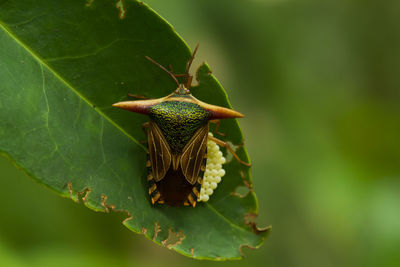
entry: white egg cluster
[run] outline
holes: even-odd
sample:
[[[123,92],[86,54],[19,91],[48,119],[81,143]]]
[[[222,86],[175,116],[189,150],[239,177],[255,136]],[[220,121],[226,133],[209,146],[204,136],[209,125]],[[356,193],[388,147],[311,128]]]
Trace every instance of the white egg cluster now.
[[[203,181],[198,202],[202,201],[207,202],[214,191],[217,187],[218,183],[221,182],[221,178],[225,175],[225,170],[221,167],[226,161],[218,145],[214,141],[208,140],[207,147],[207,158],[206,169],[204,174]],[[209,132],[209,136],[213,136],[211,132]]]

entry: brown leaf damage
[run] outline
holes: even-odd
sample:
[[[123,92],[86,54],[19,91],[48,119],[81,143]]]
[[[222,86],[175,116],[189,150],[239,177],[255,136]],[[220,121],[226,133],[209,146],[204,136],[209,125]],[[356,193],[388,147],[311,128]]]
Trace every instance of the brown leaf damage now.
[[[73,194],[72,183],[70,182],[68,182],[67,185],[69,193],[69,198],[75,201],[74,198]]]
[[[87,204],[88,195],[90,194],[91,190],[87,187],[81,192],[79,192],[77,193],[79,197],[78,196],[78,201],[80,196],[82,200],[85,205]]]
[[[250,181],[246,179],[246,173],[242,170],[240,170],[239,173],[243,181],[243,184],[251,190],[253,190],[253,185]]]
[[[154,223],[154,234],[152,240],[155,241],[157,237],[159,232],[161,232],[161,228],[157,221]]]
[[[171,228],[168,231],[168,235],[167,239],[163,240],[161,243],[161,244],[169,249],[178,245],[182,243],[182,242],[185,238],[183,231],[179,230],[178,232],[174,232]]]
[[[123,0],[118,0],[115,5],[116,7],[119,11],[119,17],[120,19],[124,19],[124,18],[126,14],[126,8]]]
[[[249,194],[253,192],[255,190],[251,189],[247,190],[248,191],[244,194],[240,194],[240,193],[236,191],[239,189],[243,187],[244,186],[238,186],[235,191],[230,193],[231,195],[236,196],[240,198],[246,198]],[[247,186],[246,188],[248,188]]]
[[[106,196],[102,194],[101,197],[101,205],[105,208],[105,212],[107,213],[111,210],[112,212],[115,208],[115,205],[111,204],[107,204],[106,202],[107,200],[107,196]]]
[[[147,231],[148,230],[144,227],[142,227],[141,232],[143,235],[146,235]]]
[[[81,198],[84,205],[89,207],[88,203],[88,199],[90,192],[91,194],[91,190],[89,187],[85,187],[82,191],[78,191],[74,193],[73,187],[71,182],[68,182],[67,185],[69,196],[74,202],[79,203],[79,199]],[[101,205],[104,209],[103,211],[107,213],[111,211],[116,212],[120,212],[124,213],[128,215],[128,217],[123,220],[121,223],[125,225],[129,220],[133,219],[133,216],[129,211],[116,209],[114,204],[107,204],[107,196],[103,194],[101,196]]]
[[[244,215],[244,221],[246,225],[248,225],[255,234],[260,234],[266,232],[268,232],[272,227],[273,226],[268,226],[263,228],[259,228],[255,222],[254,221],[257,217],[258,215],[254,213],[248,213]]]
[[[262,228],[257,227],[256,223],[254,221],[257,217],[258,215],[254,213],[248,213],[244,215],[244,220],[246,225],[248,225],[255,234],[259,235],[263,233],[269,233],[269,232],[272,228],[272,226],[269,226]],[[244,246],[253,250],[257,249],[260,246],[252,246],[248,244],[242,244],[239,248],[240,253],[243,258],[247,257],[246,256],[243,251]],[[268,235],[264,235],[261,240],[265,240],[265,239],[267,236]]]

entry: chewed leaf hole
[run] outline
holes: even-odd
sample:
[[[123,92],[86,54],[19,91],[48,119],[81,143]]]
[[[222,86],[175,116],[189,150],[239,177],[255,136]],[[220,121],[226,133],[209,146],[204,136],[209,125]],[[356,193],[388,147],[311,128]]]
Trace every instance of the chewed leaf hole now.
[[[118,0],[116,4],[116,8],[119,9],[119,17],[120,19],[124,19],[124,18],[126,14],[126,10],[123,0]]]
[[[95,0],[87,0],[85,5],[86,7],[90,7],[94,1]]]
[[[163,246],[168,247],[166,248],[171,248],[179,244],[181,244],[185,237],[183,231],[174,232],[172,229],[169,229],[167,239],[166,239],[161,242]]]
[[[228,141],[225,142],[232,148],[235,153],[237,153],[238,149],[239,149],[244,145],[242,144],[233,144],[232,142]],[[235,159],[234,158],[232,154],[233,153],[227,153],[226,158],[226,163],[230,163],[230,162]]]
[[[252,190],[250,189],[246,186],[238,186],[235,191],[235,192],[232,193],[232,195],[239,196],[237,197],[243,198],[247,196]]]

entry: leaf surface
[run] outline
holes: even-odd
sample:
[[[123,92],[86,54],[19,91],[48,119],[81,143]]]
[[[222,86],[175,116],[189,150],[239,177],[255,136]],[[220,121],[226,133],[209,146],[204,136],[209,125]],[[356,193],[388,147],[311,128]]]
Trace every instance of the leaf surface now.
[[[143,3],[132,1],[115,2],[109,1],[60,1],[0,1],[0,151],[32,177],[64,197],[70,197],[77,201],[81,196],[86,206],[97,211],[123,211],[129,215],[123,224],[133,231],[144,234],[155,242],[194,258],[225,260],[241,258],[241,246],[259,247],[269,231],[260,231],[249,221],[257,212],[257,201],[253,191],[242,197],[234,193],[239,186],[252,186],[249,169],[233,160],[224,166],[227,173],[222,182],[208,203],[200,203],[196,208],[159,206],[153,207],[149,200],[145,176],[145,147],[138,141],[146,139],[140,126],[148,117],[110,107],[112,103],[127,99],[128,92],[156,98],[169,94],[176,86],[170,77],[145,59],[146,54],[166,66],[172,65],[177,73],[183,73],[191,51],[169,24]],[[226,94],[219,83],[210,73],[210,69],[205,63],[198,71],[199,86],[192,88],[192,93],[201,100],[213,104],[230,107]],[[220,129],[228,134],[227,140],[238,145],[243,139],[237,120],[225,120]],[[240,147],[237,154],[244,160],[248,159],[245,149]]]

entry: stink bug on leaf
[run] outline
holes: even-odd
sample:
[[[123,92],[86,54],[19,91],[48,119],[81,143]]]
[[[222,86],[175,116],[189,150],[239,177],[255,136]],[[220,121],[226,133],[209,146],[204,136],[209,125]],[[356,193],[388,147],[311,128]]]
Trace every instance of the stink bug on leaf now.
[[[146,58],[168,73],[176,83],[178,87],[174,92],[163,98],[120,102],[112,105],[133,112],[149,115],[150,121],[142,125],[147,135],[148,148],[146,165],[148,172],[147,180],[149,187],[149,193],[152,203],[165,203],[172,206],[177,206],[181,204],[195,206],[200,194],[204,173],[206,169],[207,155],[207,141],[212,140],[217,144],[227,148],[238,161],[247,166],[251,166],[239,158],[227,143],[212,136],[209,132],[209,122],[216,123],[216,130],[218,134],[219,119],[234,118],[242,118],[242,114],[231,109],[205,103],[195,98],[189,91],[193,77],[188,73],[198,47],[198,44],[187,64],[185,74],[175,74],[147,56]],[[177,77],[185,77],[185,84],[179,83]]]

